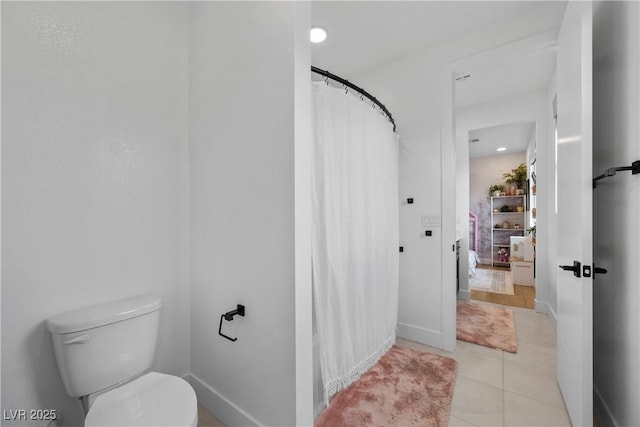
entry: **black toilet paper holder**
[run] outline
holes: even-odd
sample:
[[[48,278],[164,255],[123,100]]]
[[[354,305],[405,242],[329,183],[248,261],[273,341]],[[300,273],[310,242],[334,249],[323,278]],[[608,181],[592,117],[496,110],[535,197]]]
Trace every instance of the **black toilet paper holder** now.
[[[238,304],[236,309],[228,312],[221,315],[219,329],[219,334],[225,338],[233,342],[237,341],[237,338],[232,338],[222,333],[222,325],[224,320],[231,321],[235,315],[245,316],[245,305]]]

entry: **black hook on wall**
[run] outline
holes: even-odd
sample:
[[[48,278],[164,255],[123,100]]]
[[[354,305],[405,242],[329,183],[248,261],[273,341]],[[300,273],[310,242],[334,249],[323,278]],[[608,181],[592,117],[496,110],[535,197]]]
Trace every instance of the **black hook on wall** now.
[[[592,185],[593,189],[597,188],[597,181],[611,176],[615,176],[616,172],[623,171],[631,171],[633,175],[640,174],[640,160],[633,162],[631,166],[610,168],[605,171],[606,172],[592,179]]]
[[[232,338],[222,333],[221,329],[222,329],[223,320],[232,321],[235,315],[245,316],[245,305],[238,304],[236,309],[223,314],[221,316],[219,328],[219,334],[225,338],[233,342],[237,341],[237,338]]]

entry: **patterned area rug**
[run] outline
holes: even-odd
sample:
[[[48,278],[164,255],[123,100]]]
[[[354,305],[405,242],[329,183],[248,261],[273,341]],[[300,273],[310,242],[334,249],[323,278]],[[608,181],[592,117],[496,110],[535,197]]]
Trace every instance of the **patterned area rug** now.
[[[513,311],[509,309],[460,301],[457,302],[457,339],[464,341],[473,343],[492,348],[501,349],[513,353],[517,353],[517,343],[514,320]]]
[[[511,271],[485,269],[479,267],[476,271],[476,277],[469,277],[469,288],[479,290],[511,295],[515,295],[513,284],[512,275]]]
[[[376,364],[357,381],[335,395],[330,404],[320,415],[314,424],[315,427],[402,426],[447,426],[457,369],[457,362],[453,359],[398,345],[394,345]]]

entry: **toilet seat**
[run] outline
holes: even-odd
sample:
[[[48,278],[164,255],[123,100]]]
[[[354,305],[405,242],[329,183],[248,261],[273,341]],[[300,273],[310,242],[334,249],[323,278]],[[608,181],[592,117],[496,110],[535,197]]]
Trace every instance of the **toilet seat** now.
[[[194,390],[186,381],[178,377],[154,372],[150,372],[130,382],[99,395],[91,406],[85,419],[85,427],[110,426],[146,426],[161,427],[166,426],[197,427],[197,402]]]

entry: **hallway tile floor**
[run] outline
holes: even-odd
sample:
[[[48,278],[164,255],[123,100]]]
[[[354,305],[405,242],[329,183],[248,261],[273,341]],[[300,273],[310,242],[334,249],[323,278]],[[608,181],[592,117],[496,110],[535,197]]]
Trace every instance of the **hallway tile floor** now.
[[[453,353],[447,352],[398,338],[398,343],[431,352],[454,358],[458,361],[458,371],[449,422],[449,426],[571,426],[569,418],[556,380],[556,344],[555,331],[546,316],[525,308],[509,307],[514,311],[518,348],[518,352],[514,354],[469,343],[458,341],[456,349]]]

